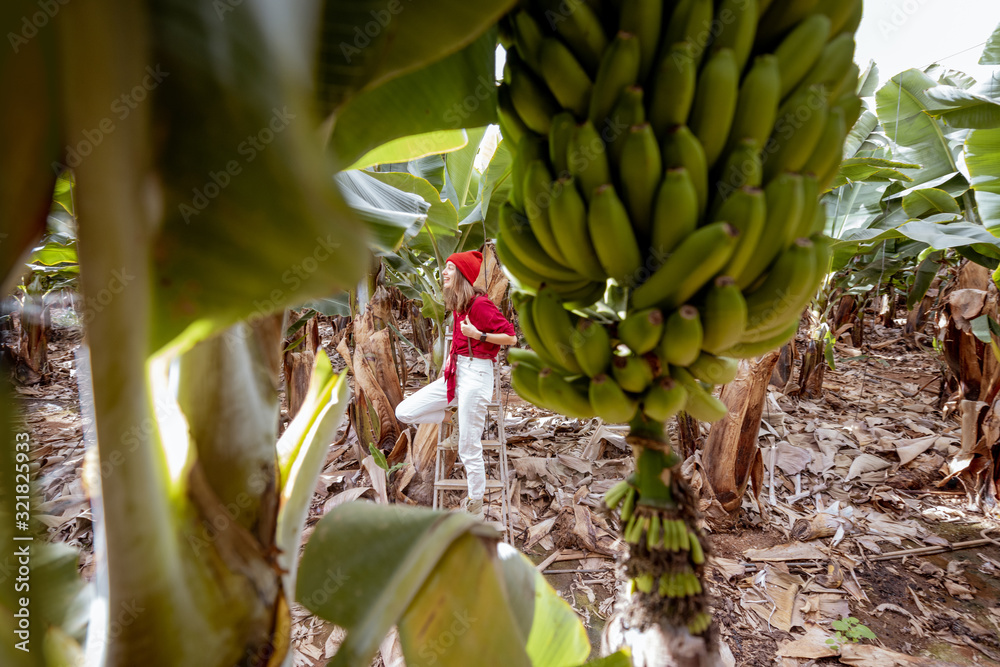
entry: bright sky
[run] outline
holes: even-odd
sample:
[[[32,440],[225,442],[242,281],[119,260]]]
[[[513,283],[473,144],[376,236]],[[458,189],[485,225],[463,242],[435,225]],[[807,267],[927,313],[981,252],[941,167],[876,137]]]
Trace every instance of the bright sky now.
[[[863,71],[871,58],[878,64],[880,85],[898,73],[910,68],[922,68],[936,61],[946,67],[964,72],[981,82],[989,77],[993,68],[977,65],[987,39],[1000,23],[1000,3],[996,0],[865,0],[863,19],[856,36],[857,46],[855,60]]]

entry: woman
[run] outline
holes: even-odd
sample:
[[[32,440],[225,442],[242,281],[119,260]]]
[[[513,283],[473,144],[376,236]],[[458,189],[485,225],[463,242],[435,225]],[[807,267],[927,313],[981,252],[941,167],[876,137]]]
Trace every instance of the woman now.
[[[396,418],[405,423],[441,423],[445,416],[445,408],[457,404],[458,424],[458,452],[466,471],[468,495],[463,504],[464,509],[482,519],[486,477],[481,438],[485,420],[487,404],[491,401],[493,392],[493,363],[501,346],[516,344],[515,330],[483,290],[474,287],[483,261],[481,252],[471,251],[450,255],[441,274],[446,308],[454,313],[452,344],[442,377],[402,401],[396,408]]]

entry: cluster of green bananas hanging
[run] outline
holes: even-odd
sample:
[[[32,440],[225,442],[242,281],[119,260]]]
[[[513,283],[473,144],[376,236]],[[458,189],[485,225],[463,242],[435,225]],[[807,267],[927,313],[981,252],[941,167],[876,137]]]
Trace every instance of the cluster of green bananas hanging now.
[[[600,416],[612,422],[628,421],[638,412],[661,421],[681,409],[706,422],[721,418],[726,410],[709,389],[732,378],[738,358],[757,356],[789,340],[828,265],[830,246],[823,234],[827,214],[817,200],[838,169],[845,135],[860,114],[853,34],[860,20],[862,0],[525,0],[500,26],[508,57],[498,101],[502,136],[516,144],[510,198],[500,209],[497,256],[525,293],[516,301],[522,329],[535,355],[519,355],[514,388],[528,400],[571,416]],[[609,282],[628,290],[628,309],[612,324],[574,315],[604,297]]]

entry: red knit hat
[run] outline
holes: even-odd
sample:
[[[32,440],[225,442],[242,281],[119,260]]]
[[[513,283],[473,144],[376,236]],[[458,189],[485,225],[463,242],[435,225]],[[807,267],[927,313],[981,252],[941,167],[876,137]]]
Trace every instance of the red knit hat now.
[[[445,262],[452,262],[458,270],[470,283],[474,285],[479,275],[483,260],[483,256],[481,252],[477,251],[467,251],[467,252],[451,254]]]

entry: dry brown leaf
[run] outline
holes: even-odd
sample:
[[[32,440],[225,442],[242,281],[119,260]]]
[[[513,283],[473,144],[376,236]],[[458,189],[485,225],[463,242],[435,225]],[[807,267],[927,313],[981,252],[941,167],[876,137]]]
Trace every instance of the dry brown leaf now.
[[[842,646],[840,659],[841,663],[849,665],[856,665],[864,667],[959,667],[953,663],[899,653],[871,645],[847,643]]]
[[[794,542],[793,543],[783,544],[764,549],[751,549],[745,552],[745,557],[752,561],[772,561],[827,560],[828,554],[813,544]]]
[[[817,625],[808,624],[805,635],[794,640],[785,642],[778,646],[778,655],[782,657],[814,659],[838,655],[838,649],[827,642],[832,636]]]

